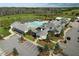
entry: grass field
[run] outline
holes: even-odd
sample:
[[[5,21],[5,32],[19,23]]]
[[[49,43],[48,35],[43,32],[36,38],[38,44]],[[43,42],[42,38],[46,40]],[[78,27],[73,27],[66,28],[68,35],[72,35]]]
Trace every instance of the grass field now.
[[[44,18],[44,16],[40,16],[32,14],[16,14],[18,15],[14,15],[2,16],[0,18],[0,24],[4,26],[4,27],[7,26],[8,26],[15,21],[19,21],[30,20],[35,20],[40,18],[40,19]]]
[[[33,38],[35,37],[33,37],[30,35],[25,35],[26,39],[28,39],[32,41],[36,40]]]
[[[0,36],[5,37],[3,36],[8,36],[10,34],[8,30],[3,28],[4,27],[0,27]]]
[[[27,20],[31,20],[40,18],[41,19],[45,17],[43,16],[32,14],[15,14],[17,15],[12,15],[4,16],[0,16],[0,20],[25,20],[23,19]]]

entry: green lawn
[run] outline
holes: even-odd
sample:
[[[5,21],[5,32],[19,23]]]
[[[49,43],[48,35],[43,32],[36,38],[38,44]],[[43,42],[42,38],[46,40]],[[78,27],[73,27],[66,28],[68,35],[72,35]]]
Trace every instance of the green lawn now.
[[[10,25],[11,24],[16,21],[23,21],[30,20],[28,21],[33,20],[31,21],[38,19],[44,19],[46,17],[42,16],[33,14],[18,14],[14,15],[10,15],[4,16],[0,16],[0,25],[4,27],[9,27]]]
[[[9,29],[5,29],[2,27],[0,27],[0,35],[3,37],[8,36],[10,34],[8,30]]]
[[[57,42],[59,38],[54,36],[52,37],[52,41],[53,41]]]
[[[40,18],[40,19],[45,17],[43,16],[32,14],[15,14],[17,15],[12,15],[2,16],[1,15],[0,20],[31,20]]]
[[[56,44],[51,42],[50,41],[50,45],[49,43],[48,46],[51,50],[52,49],[54,48]]]
[[[29,35],[25,35],[26,39],[28,39],[32,41],[34,41],[35,40],[33,36]]]

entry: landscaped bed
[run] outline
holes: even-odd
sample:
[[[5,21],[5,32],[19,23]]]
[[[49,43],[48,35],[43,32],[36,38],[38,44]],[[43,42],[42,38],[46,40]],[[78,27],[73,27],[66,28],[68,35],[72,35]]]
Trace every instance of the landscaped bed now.
[[[57,37],[53,36],[52,38],[52,42],[53,41],[57,42],[59,38],[60,37]]]
[[[28,39],[32,41],[35,41],[35,38],[33,36],[29,35],[25,35],[26,39]]]
[[[55,43],[44,41],[46,40],[39,40],[37,43],[43,46],[47,45],[50,49],[54,48],[55,44]]]
[[[0,27],[0,36],[4,37],[9,35],[10,34],[8,29],[6,29],[2,27]]]
[[[49,56],[49,51],[42,51],[44,52],[40,52],[39,55],[40,56]]]

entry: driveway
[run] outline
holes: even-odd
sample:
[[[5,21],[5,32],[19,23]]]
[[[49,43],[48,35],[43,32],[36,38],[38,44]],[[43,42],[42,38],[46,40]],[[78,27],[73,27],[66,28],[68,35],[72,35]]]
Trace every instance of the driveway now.
[[[60,46],[64,49],[64,53],[70,56],[79,56],[79,42],[77,42],[78,40],[79,34],[78,29],[79,31],[79,28],[74,28],[70,29],[67,33],[66,31],[65,38],[66,39],[68,37],[72,38],[71,39],[69,42],[67,39],[67,44],[60,44]]]

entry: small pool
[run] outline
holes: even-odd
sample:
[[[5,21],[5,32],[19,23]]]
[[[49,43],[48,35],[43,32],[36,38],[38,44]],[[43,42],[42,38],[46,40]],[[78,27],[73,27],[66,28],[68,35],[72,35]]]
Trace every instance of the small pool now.
[[[45,23],[47,23],[47,21],[33,21],[32,23],[31,21],[31,26],[34,27],[39,27],[43,25]]]

